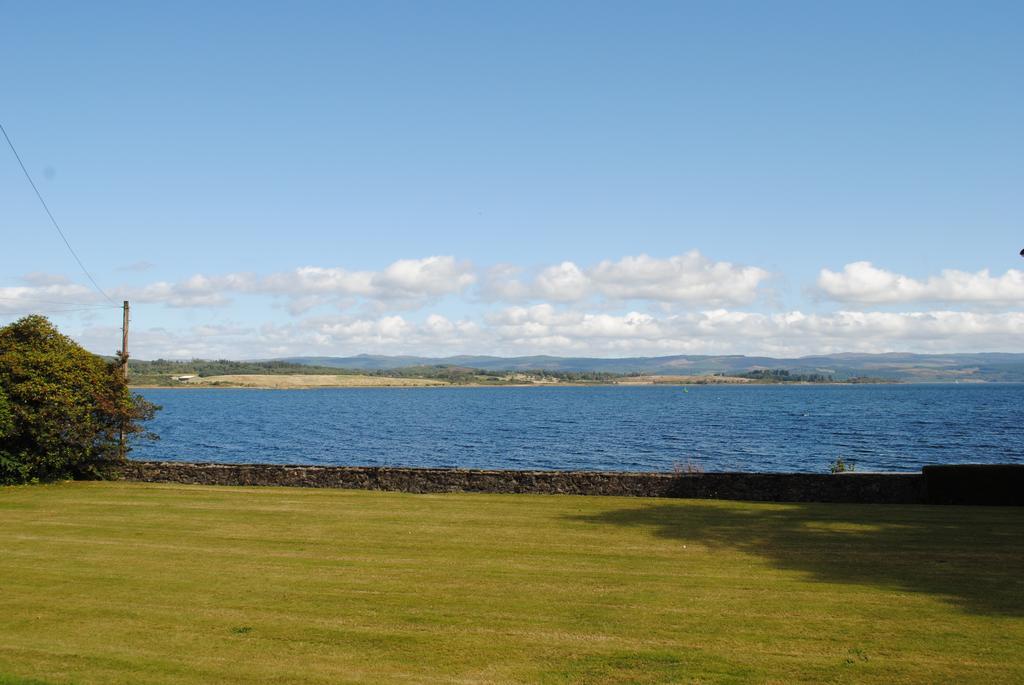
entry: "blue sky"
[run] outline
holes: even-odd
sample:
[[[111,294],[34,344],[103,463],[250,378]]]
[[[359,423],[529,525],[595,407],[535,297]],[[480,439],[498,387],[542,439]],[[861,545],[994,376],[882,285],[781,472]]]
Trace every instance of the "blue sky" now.
[[[0,49],[3,123],[84,263],[114,299],[132,298],[136,356],[255,356],[372,352],[551,354],[806,353],[847,350],[1024,351],[1024,132],[1024,6],[1017,2],[781,3],[329,3],[210,5],[206,3],[32,3],[7,5]],[[0,149],[0,323],[54,302],[96,303],[86,281],[43,213],[9,151]],[[97,352],[117,346],[117,311],[54,314],[62,328]]]

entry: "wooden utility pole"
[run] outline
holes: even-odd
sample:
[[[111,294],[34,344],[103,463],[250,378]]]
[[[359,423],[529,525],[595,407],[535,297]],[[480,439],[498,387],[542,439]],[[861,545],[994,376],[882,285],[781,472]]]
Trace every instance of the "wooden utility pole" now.
[[[128,381],[128,346],[129,324],[129,300],[123,301],[123,318],[121,354],[122,358],[124,380]]]
[[[122,338],[121,357],[123,377],[127,385],[128,380],[128,346],[129,324],[129,300],[123,301],[123,315]],[[123,425],[119,432],[119,456],[122,463],[125,459],[126,453],[125,434],[124,434]]]

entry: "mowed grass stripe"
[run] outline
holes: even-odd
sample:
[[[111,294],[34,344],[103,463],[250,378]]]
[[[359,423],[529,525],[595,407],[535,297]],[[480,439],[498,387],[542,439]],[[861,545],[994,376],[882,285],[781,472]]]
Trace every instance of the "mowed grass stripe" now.
[[[482,494],[419,495],[356,491],[210,487],[121,483],[70,483],[51,486],[0,488],[0,675],[57,683],[344,682],[1021,682],[1024,668],[1018,645],[1024,642],[1024,517],[1017,509],[811,505]]]

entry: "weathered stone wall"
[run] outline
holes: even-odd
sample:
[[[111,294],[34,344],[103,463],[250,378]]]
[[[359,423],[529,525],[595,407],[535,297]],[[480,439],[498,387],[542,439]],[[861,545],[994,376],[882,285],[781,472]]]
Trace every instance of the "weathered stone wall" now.
[[[507,471],[422,468],[358,467],[129,461],[122,473],[127,480],[213,485],[286,486],[402,491],[416,493],[465,492],[561,494],[723,499],[789,502],[918,503],[925,500],[924,481],[920,473],[896,474],[845,473],[836,475],[796,473],[702,473],[690,474],[611,472]]]
[[[1014,506],[1024,506],[1024,464],[968,464],[964,465],[938,465],[926,466],[922,469],[928,503],[937,504],[952,504]]]

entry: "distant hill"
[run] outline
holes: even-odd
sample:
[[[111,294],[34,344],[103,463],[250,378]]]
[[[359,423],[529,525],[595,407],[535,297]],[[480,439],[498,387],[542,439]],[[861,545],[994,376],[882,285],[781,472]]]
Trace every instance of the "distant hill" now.
[[[370,355],[366,354],[349,357],[293,357],[277,360],[293,364],[361,370],[382,370],[421,366],[455,366],[494,371],[524,371],[529,370],[658,374],[682,374],[739,373],[764,369],[784,369],[794,373],[831,375],[839,380],[865,376],[908,382],[1024,382],[1024,354],[1010,353],[922,354],[901,353],[875,354],[844,353],[793,358],[752,357],[738,355],[719,356],[681,355],[656,357],[608,358],[536,356],[514,357],[479,356],[430,357]]]

